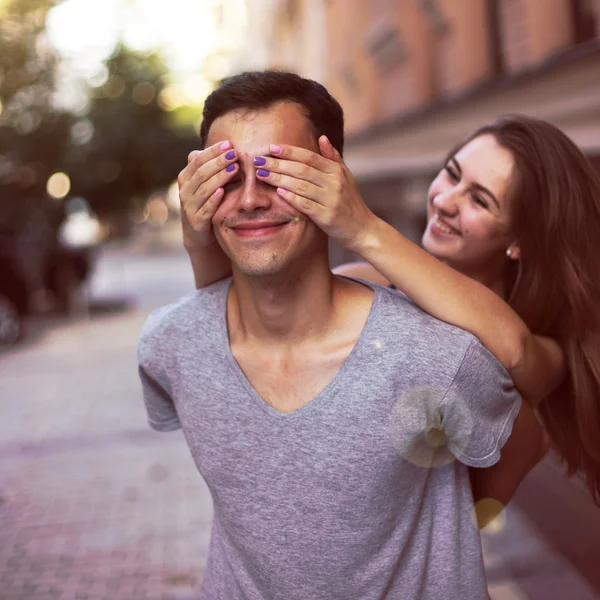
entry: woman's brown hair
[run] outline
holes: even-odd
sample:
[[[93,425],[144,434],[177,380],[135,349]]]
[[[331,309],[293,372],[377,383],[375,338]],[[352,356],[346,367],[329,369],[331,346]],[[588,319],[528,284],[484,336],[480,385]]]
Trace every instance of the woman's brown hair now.
[[[476,130],[460,147],[479,136],[489,134],[514,156],[515,168],[509,187],[508,200],[513,233],[520,246],[520,261],[511,261],[508,274],[508,302],[534,333],[554,338],[565,352],[568,374],[562,384],[540,405],[539,414],[553,445],[566,464],[568,474],[581,473],[596,503],[600,505],[600,175],[575,144],[555,126],[537,119],[513,115],[500,118]]]

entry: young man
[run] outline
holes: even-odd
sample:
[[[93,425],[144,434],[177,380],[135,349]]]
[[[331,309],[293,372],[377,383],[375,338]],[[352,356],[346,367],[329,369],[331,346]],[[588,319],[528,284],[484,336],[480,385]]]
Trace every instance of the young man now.
[[[329,267],[326,234],[256,175],[256,158],[291,146],[319,153],[318,138],[323,133],[341,153],[343,144],[342,109],[321,85],[288,73],[246,73],[228,80],[206,100],[201,136],[203,150],[181,174],[180,185],[192,190],[215,215],[200,244],[218,244],[233,265],[233,277],[194,292],[149,316],[139,341],[139,368],[150,425],[165,432],[182,427],[193,457],[213,496],[214,510],[212,539],[202,594],[204,599],[360,600],[487,599],[479,534],[475,521],[467,466],[489,467],[498,461],[522,402],[505,370],[472,335],[430,317],[402,296],[387,289],[334,276]]]

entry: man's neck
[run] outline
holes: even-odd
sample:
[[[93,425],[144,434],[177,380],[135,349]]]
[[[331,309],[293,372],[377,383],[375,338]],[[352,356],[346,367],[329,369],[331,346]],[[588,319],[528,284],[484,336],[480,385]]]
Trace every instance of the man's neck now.
[[[336,294],[340,291],[335,277],[331,272],[327,262],[317,268],[313,265],[301,271],[290,270],[278,275],[258,278],[245,276],[235,271],[227,303],[227,320],[230,334],[230,341],[241,342],[249,341],[269,344],[292,345],[319,338],[329,330],[334,319]]]

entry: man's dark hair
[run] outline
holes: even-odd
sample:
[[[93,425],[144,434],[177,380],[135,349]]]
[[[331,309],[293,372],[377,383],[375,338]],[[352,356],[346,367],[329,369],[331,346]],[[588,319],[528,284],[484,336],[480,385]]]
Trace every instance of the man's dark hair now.
[[[329,93],[323,85],[293,73],[271,70],[266,71],[246,72],[224,79],[217,88],[207,98],[204,105],[200,136],[201,146],[205,147],[210,127],[216,119],[231,111],[238,109],[258,110],[270,108],[275,103],[289,101],[301,105],[314,130],[315,137],[326,135],[334,147],[342,154],[344,142],[344,122],[343,111],[340,105]]]

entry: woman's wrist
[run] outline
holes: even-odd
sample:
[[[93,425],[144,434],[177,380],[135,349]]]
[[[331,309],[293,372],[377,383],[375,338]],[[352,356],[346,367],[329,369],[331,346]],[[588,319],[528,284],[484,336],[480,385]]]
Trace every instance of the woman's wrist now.
[[[222,251],[218,242],[215,237],[210,241],[206,242],[206,240],[196,235],[187,235],[184,231],[183,238],[183,244],[188,254],[193,254],[202,253],[206,254],[213,253],[217,253]]]
[[[352,243],[348,248],[349,249],[368,261],[368,257],[381,246],[381,239],[384,233],[384,230],[387,223],[372,213],[369,219],[364,222]]]

